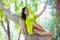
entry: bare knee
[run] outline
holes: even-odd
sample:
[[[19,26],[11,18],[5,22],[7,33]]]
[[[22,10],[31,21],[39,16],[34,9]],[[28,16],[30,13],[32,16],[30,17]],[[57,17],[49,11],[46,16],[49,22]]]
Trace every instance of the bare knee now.
[[[36,26],[36,22],[32,22],[34,23],[31,25]]]
[[[34,21],[33,26],[37,28],[37,27],[41,27],[35,22]]]
[[[40,25],[35,22],[33,24],[34,27],[41,31],[45,31]]]

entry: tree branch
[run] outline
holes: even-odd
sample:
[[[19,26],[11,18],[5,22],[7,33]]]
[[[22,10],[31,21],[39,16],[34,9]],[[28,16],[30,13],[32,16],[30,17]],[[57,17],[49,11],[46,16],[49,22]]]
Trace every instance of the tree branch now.
[[[8,19],[10,19],[15,22],[19,24],[20,24],[20,25],[23,31],[24,25],[23,27],[21,16],[19,16],[15,13],[12,13],[11,11],[4,7],[4,5],[1,1],[0,4],[0,9],[4,10],[3,11],[3,12]]]
[[[12,13],[11,11],[4,7],[4,5],[1,1],[0,3],[0,9],[2,9],[4,14],[6,15],[8,19],[10,19],[15,22],[19,24],[20,24],[20,25],[23,30],[22,19],[21,21],[21,16],[19,16],[15,13]]]
[[[20,35],[22,31],[22,29],[20,29],[19,33],[18,40],[20,40]]]
[[[0,20],[1,23],[5,32],[7,33],[7,31],[3,23],[4,22]]]
[[[15,13],[13,13],[8,9],[4,7],[3,3],[0,2],[0,9],[2,9],[4,14],[8,17],[6,18],[8,18],[18,23],[19,23],[20,20],[21,22],[21,17],[19,16]]]
[[[6,16],[7,27],[8,39],[8,40],[12,40],[10,38],[10,32],[9,21],[7,17]]]

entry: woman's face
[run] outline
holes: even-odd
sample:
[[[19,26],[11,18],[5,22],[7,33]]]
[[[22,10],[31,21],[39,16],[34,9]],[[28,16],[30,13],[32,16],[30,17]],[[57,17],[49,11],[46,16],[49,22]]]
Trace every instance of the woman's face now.
[[[26,8],[24,12],[24,13],[27,17],[29,14],[29,10]]]

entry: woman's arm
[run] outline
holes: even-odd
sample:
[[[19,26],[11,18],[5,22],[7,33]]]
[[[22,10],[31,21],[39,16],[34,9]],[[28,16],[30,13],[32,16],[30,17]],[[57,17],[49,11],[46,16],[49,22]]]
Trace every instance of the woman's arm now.
[[[43,8],[43,10],[38,14],[34,16],[36,18],[42,15],[46,8],[46,4]]]
[[[23,29],[24,34],[27,34],[27,31],[25,22],[22,18],[22,23],[24,28]]]

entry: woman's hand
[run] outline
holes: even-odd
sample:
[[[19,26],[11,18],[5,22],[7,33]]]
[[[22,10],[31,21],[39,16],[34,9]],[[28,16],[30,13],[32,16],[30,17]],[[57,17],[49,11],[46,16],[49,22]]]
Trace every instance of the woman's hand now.
[[[44,5],[43,10],[44,12],[46,8],[46,5]]]
[[[37,18],[42,15],[46,8],[46,5],[44,5],[43,10],[38,14],[33,17]]]

